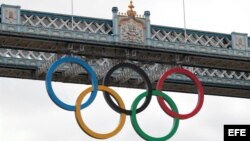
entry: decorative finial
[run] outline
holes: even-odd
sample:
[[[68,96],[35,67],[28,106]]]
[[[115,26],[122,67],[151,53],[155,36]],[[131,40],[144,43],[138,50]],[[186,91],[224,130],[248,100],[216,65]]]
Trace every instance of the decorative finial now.
[[[130,3],[129,7],[128,5],[129,10],[127,11],[127,15],[130,16],[135,17],[136,15],[136,11],[133,11],[134,5],[133,6],[133,1],[131,0]]]
[[[131,4],[127,7],[131,8],[129,9],[133,11],[134,5],[133,6],[133,1],[131,0],[130,3]]]

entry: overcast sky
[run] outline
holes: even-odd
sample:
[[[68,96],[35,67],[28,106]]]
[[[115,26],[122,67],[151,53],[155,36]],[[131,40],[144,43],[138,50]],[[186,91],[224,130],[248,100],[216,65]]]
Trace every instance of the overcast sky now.
[[[45,82],[41,81],[27,80],[7,78],[0,78],[0,141],[40,141],[51,140],[70,141],[95,140],[84,133],[79,127],[75,119],[74,112],[65,111],[56,106],[50,99],[46,91]],[[249,110],[250,104],[250,99],[248,99],[211,96],[205,95],[205,102],[201,111],[194,117],[190,119],[180,121],[180,125],[177,132],[170,141],[223,141],[223,124],[250,124],[250,114]],[[201,30],[225,33],[238,32],[250,34],[250,0],[186,0],[186,14],[187,28]],[[153,24],[177,27],[183,27],[183,21],[182,0],[135,0],[134,3],[139,14],[148,9],[151,13],[151,23]],[[101,132],[108,132],[115,128],[119,120],[119,115],[107,106],[100,92],[93,104],[88,108],[82,110],[82,114],[85,115],[86,121],[89,126],[95,130]],[[172,118],[166,115],[159,106],[155,98],[153,100],[145,111],[138,115],[138,120],[142,128],[148,133],[154,136],[162,136],[170,131],[172,124]],[[116,5],[122,13],[126,11],[129,0],[74,0],[74,14],[84,16],[111,19],[112,15],[111,8]],[[0,0],[0,4],[20,5],[22,9],[60,13],[71,14],[70,0]],[[79,93],[84,90],[87,86],[73,84],[53,83],[53,87],[58,96],[67,103],[74,104]],[[197,100],[197,95],[165,92],[171,96],[178,106],[180,113],[188,113],[195,107]],[[119,134],[109,139],[112,141],[122,141],[129,140],[138,141],[142,140],[136,133],[131,125],[130,119],[128,116],[125,125]],[[113,88],[122,96],[127,108],[131,108],[131,104],[135,97],[144,90],[124,89]]]

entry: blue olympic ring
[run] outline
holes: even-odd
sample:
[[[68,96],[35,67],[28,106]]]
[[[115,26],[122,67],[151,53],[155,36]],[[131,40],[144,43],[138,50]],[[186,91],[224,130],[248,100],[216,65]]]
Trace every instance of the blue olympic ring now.
[[[64,63],[75,63],[79,65],[85,69],[90,75],[92,79],[93,90],[89,98],[85,103],[81,105],[81,109],[88,107],[94,100],[96,97],[98,90],[98,82],[96,73],[94,71],[88,63],[78,58],[70,57],[65,57],[56,61],[51,67],[48,71],[46,78],[46,88],[49,95],[52,100],[60,107],[66,110],[73,111],[77,110],[76,109],[76,106],[69,105],[61,101],[56,95],[52,87],[52,83],[51,83],[53,75],[53,74],[58,67],[60,65]]]

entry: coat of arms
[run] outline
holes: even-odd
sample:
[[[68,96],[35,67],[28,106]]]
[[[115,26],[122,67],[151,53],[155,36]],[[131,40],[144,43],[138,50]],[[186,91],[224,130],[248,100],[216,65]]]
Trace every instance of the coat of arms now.
[[[127,42],[139,43],[143,43],[144,41],[144,32],[143,25],[140,23],[138,23],[132,19],[129,20],[123,23],[120,27],[121,35],[120,33],[121,37],[121,40]]]
[[[5,19],[9,22],[7,23],[14,24],[17,22],[17,18],[16,11],[14,8],[10,8],[6,9],[6,14]]]
[[[236,36],[236,46],[240,49],[244,49],[246,45],[245,46],[245,41],[244,36]]]
[[[120,36],[120,40],[126,42],[134,43],[138,43],[143,44],[145,41],[145,19],[137,17],[136,11],[133,10],[134,6],[131,0],[129,7],[128,5],[129,9],[126,15],[124,16],[125,15],[120,16],[119,26]]]

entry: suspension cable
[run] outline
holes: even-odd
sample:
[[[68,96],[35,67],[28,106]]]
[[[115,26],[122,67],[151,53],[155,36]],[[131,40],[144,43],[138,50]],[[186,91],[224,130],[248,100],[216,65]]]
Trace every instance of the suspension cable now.
[[[73,4],[73,0],[71,0],[71,14],[72,18],[71,16],[72,20],[71,18],[72,23],[71,27],[72,25],[71,30],[73,30],[73,19],[74,21],[73,12],[73,8],[74,8]]]
[[[187,35],[186,24],[186,15],[185,4],[185,0],[183,0],[183,12],[184,26],[184,36],[185,40],[184,40],[186,44],[187,40],[187,36],[186,38]]]

